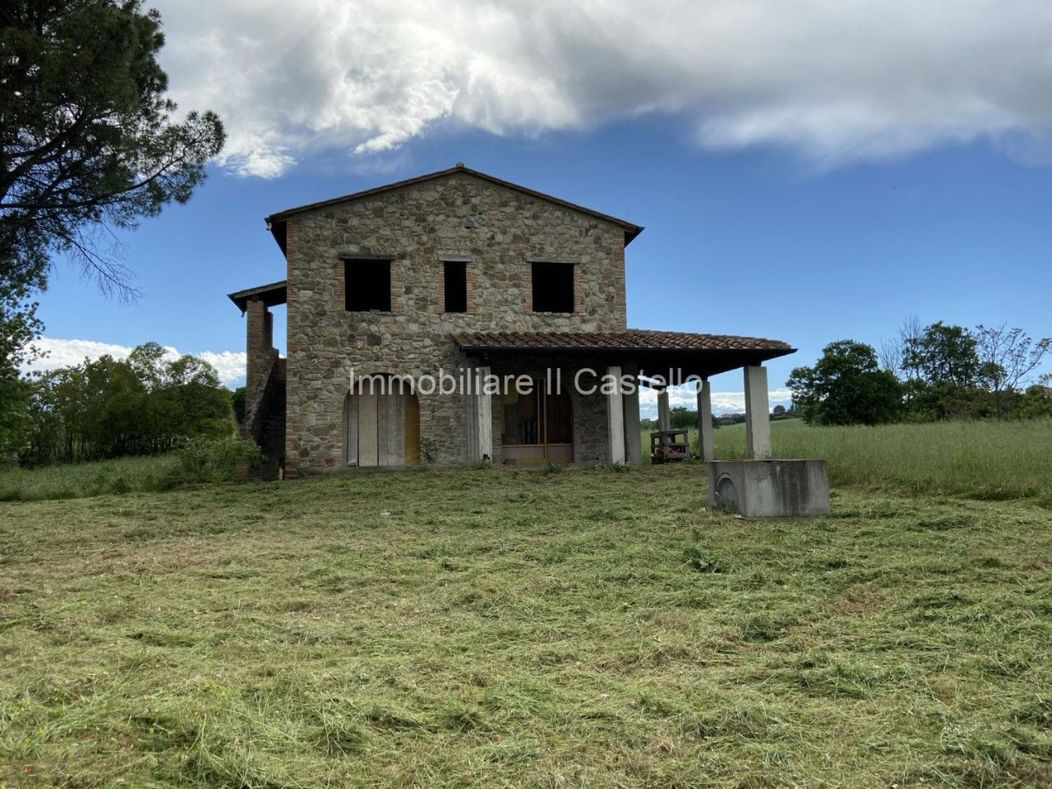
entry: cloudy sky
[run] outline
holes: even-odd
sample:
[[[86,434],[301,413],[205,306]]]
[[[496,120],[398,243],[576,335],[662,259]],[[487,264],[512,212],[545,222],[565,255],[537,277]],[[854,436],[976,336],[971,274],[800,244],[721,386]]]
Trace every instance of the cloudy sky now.
[[[55,369],[80,364],[86,359],[97,359],[102,356],[106,355],[116,359],[125,359],[131,352],[134,347],[117,344],[78,339],[57,339],[44,336],[33,344],[42,357],[29,365],[29,369],[44,370]],[[198,351],[194,353],[209,363],[217,372],[222,383],[229,386],[244,384],[246,357],[245,351]],[[176,347],[164,346],[167,358],[176,359],[183,355]]]
[[[223,293],[284,277],[281,255],[263,230],[262,217],[283,208],[450,166],[456,161],[645,225],[648,230],[628,249],[630,321],[634,326],[780,337],[801,352],[771,365],[771,389],[779,389],[792,365],[812,362],[825,343],[848,336],[878,344],[907,315],[970,324],[1008,321],[1038,335],[1052,333],[1047,314],[1052,183],[1052,5],[1045,0],[794,0],[442,2],[298,0],[295,6],[272,0],[158,1],[168,40],[161,57],[181,109],[216,109],[226,124],[230,140],[209,181],[186,207],[173,208],[123,239],[125,255],[145,295],[134,306],[115,305],[60,265],[42,307],[54,360],[81,352],[83,341],[125,347],[149,340],[222,359],[224,379],[234,383],[244,324]],[[729,394],[741,392],[737,376],[714,386]]]
[[[722,151],[763,144],[782,145],[822,167],[913,153],[947,143],[987,138],[1014,156],[1044,159],[1052,109],[1052,6],[1045,0],[743,0],[579,0],[352,2],[345,0],[298,0],[294,14],[285,1],[235,0],[205,3],[160,2],[171,41],[166,57],[176,98],[188,106],[208,105],[228,119],[231,137],[223,162],[240,173],[268,177],[280,176],[313,152],[335,148],[361,155],[389,151],[412,142],[445,121],[504,135],[594,129],[607,122],[646,116],[682,116],[700,147]]]

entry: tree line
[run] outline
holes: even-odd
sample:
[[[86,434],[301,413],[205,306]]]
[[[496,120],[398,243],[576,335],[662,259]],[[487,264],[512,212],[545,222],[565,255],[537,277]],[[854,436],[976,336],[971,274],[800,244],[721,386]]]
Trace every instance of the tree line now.
[[[231,407],[232,393],[220,385],[216,371],[206,362],[189,354],[172,359],[156,342],[137,346],[126,359],[116,359],[108,355],[77,365],[53,370],[23,381],[23,410],[18,414],[17,429],[10,432],[7,454],[25,465],[83,461],[168,452],[195,438],[227,438],[235,433]]]
[[[814,366],[794,368],[786,384],[792,392],[794,409],[810,424],[876,424],[900,421],[931,421],[951,419],[1020,418],[1052,416],[1052,375],[1041,375],[1035,383],[1031,379],[1052,347],[1052,338],[1034,339],[1017,327],[977,325],[974,329],[938,322],[923,327],[915,317],[904,321],[896,337],[883,342],[879,351],[868,344],[846,339],[828,344]]]

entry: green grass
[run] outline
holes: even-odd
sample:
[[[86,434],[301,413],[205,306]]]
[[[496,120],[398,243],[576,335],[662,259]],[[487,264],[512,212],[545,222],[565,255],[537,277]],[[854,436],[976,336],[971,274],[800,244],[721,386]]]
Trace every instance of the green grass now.
[[[772,422],[773,453],[779,457],[815,457],[827,459],[833,484],[863,486],[873,489],[961,496],[980,499],[1034,498],[1042,503],[1052,504],[1052,419],[1017,422],[958,422],[860,427],[811,427],[796,419]],[[188,480],[175,455],[65,465],[36,470],[0,469],[0,501],[27,501],[76,498],[112,493],[165,491]],[[742,458],[746,449],[744,425],[721,427],[715,431],[716,455],[719,459]],[[641,432],[644,453],[649,446],[649,429]],[[691,430],[691,443],[697,451],[697,430]]]
[[[1052,504],[1052,419],[1013,422],[955,422],[889,425],[874,427],[811,427],[798,420],[772,421],[772,444],[775,457],[796,458],[810,457],[827,459],[832,483],[906,492],[964,496],[981,499],[1006,499],[1034,497],[1046,504]],[[745,456],[745,425],[732,425],[715,430],[715,452],[717,459],[735,459]],[[643,447],[649,447],[649,431],[643,431]],[[692,429],[691,440],[696,452],[698,435]]]
[[[702,466],[682,464],[624,470],[370,472],[278,484],[243,483],[62,501],[0,504],[0,783],[75,786],[617,785],[622,786],[984,786],[1052,784],[1052,515],[1034,502],[946,499],[841,487],[830,518],[753,522],[706,511]]]
[[[30,470],[18,468],[0,468],[0,501],[26,501],[76,498],[113,493],[119,494],[137,491],[160,491],[173,487],[177,480],[178,459],[174,454],[154,457],[125,458],[114,460],[62,465]]]

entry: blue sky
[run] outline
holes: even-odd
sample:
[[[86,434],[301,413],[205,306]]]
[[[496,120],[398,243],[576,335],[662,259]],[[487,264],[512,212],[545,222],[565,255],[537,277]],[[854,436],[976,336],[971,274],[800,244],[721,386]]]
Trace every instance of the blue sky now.
[[[788,152],[769,149],[730,153],[699,152],[672,122],[639,121],[587,133],[559,133],[532,140],[501,138],[481,132],[441,132],[401,149],[390,171],[357,173],[333,166],[332,156],[305,161],[285,176],[268,180],[226,174],[217,167],[189,205],[174,207],[123,238],[126,258],[144,295],[130,306],[105,298],[67,266],[59,265],[40,305],[48,336],[132,345],[151,339],[189,352],[243,350],[243,321],[226,292],[283,278],[283,257],[264,227],[263,217],[273,211],[466,161],[470,166],[645,225],[645,231],[627,250],[629,323],[633,327],[767,336],[791,341],[799,353],[769,363],[770,388],[780,388],[793,365],[812,363],[826,342],[848,337],[875,344],[894,335],[900,320],[909,315],[964,324],[1009,322],[1036,334],[1052,332],[1048,308],[1052,279],[1052,225],[1046,218],[1052,200],[1052,170],[1015,164],[981,144],[951,147],[894,161],[817,171]],[[740,376],[730,373],[713,381],[717,391],[740,391]]]
[[[707,61],[638,37],[634,50],[548,3],[525,22],[514,14],[480,30],[462,26],[477,17],[448,14],[426,26],[427,4],[370,5],[365,17],[334,14],[330,0],[314,0],[294,23],[241,1],[222,4],[214,15],[194,13],[194,4],[160,3],[169,34],[163,62],[183,109],[215,107],[232,133],[227,154],[187,206],[174,206],[120,239],[143,297],[129,306],[107,299],[60,261],[39,309],[49,338],[130,346],[151,339],[187,352],[241,352],[244,324],[226,292],[284,278],[283,258],[262,224],[267,213],[465,162],[474,168],[646,226],[627,251],[629,326],[764,336],[788,340],[800,352],[769,364],[771,390],[781,388],[792,366],[811,363],[829,341],[850,337],[877,345],[907,316],[965,324],[1008,322],[1038,336],[1052,334],[1049,316],[1052,180],[1047,151],[1047,69],[1029,71],[1027,23],[1052,26],[1052,15],[1040,4],[1023,3],[1032,17],[1004,15],[992,25],[981,1],[932,5],[929,18],[866,27],[861,3],[805,3],[786,24],[761,25],[740,10],[759,2],[684,4],[649,23],[666,38],[714,35],[711,15],[720,10],[716,31],[741,25],[739,40],[753,44],[751,61],[712,37]],[[356,59],[401,42],[397,50],[428,55],[366,70]],[[1003,68],[975,65],[975,53],[1017,49]],[[539,57],[529,33],[546,24],[551,44]],[[888,66],[889,49],[910,66],[908,85]],[[714,391],[741,392],[739,375],[714,379]],[[54,343],[56,361],[78,355],[87,345]],[[580,15],[610,11],[599,2],[581,6]],[[241,34],[236,40],[220,35],[235,24]],[[345,41],[365,29],[355,48]],[[240,71],[223,65],[236,55]],[[213,356],[229,368],[237,360]]]

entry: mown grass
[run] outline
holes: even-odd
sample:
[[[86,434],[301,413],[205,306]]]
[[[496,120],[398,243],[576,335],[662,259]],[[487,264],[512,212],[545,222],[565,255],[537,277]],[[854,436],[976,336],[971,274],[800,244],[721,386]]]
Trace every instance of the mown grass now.
[[[622,470],[521,471],[474,470],[367,473],[286,483],[212,485],[170,492],[0,505],[0,783],[53,785],[330,786],[356,785],[903,786],[1049,785],[1052,777],[1052,536],[1049,511],[1033,503],[911,497],[851,489],[838,490],[828,519],[752,522],[706,511],[702,466],[683,464]]]
[[[811,427],[796,419],[772,422],[772,440],[775,457],[816,457],[827,459],[833,484],[863,486],[873,489],[991,499],[1031,498],[1052,506],[1052,419],[1017,422],[959,422],[861,427]],[[86,497],[115,493],[165,491],[196,479],[194,469],[180,468],[180,457],[173,455],[65,465],[33,470],[0,468],[0,501],[31,501]],[[715,430],[716,456],[720,459],[736,459],[745,456],[744,425],[733,425]],[[649,429],[641,432],[644,453],[649,446]],[[697,432],[691,430],[691,443],[697,452]]]
[[[877,426],[815,427],[794,419],[772,422],[772,449],[777,458],[826,458],[833,483],[916,493],[963,496],[980,499],[1033,498],[1052,505],[1052,419],[1011,422],[952,422]],[[745,433],[743,424],[717,428],[714,434],[716,459],[736,459],[745,456]],[[691,430],[691,442],[697,451],[697,430]],[[643,431],[643,447],[649,447],[649,431]]]
[[[126,458],[95,462],[60,465],[35,469],[11,468],[0,468],[0,501],[27,501],[76,498],[109,494],[120,494],[138,491],[161,491],[170,489],[179,482],[178,468],[179,460],[175,454],[161,456]]]

